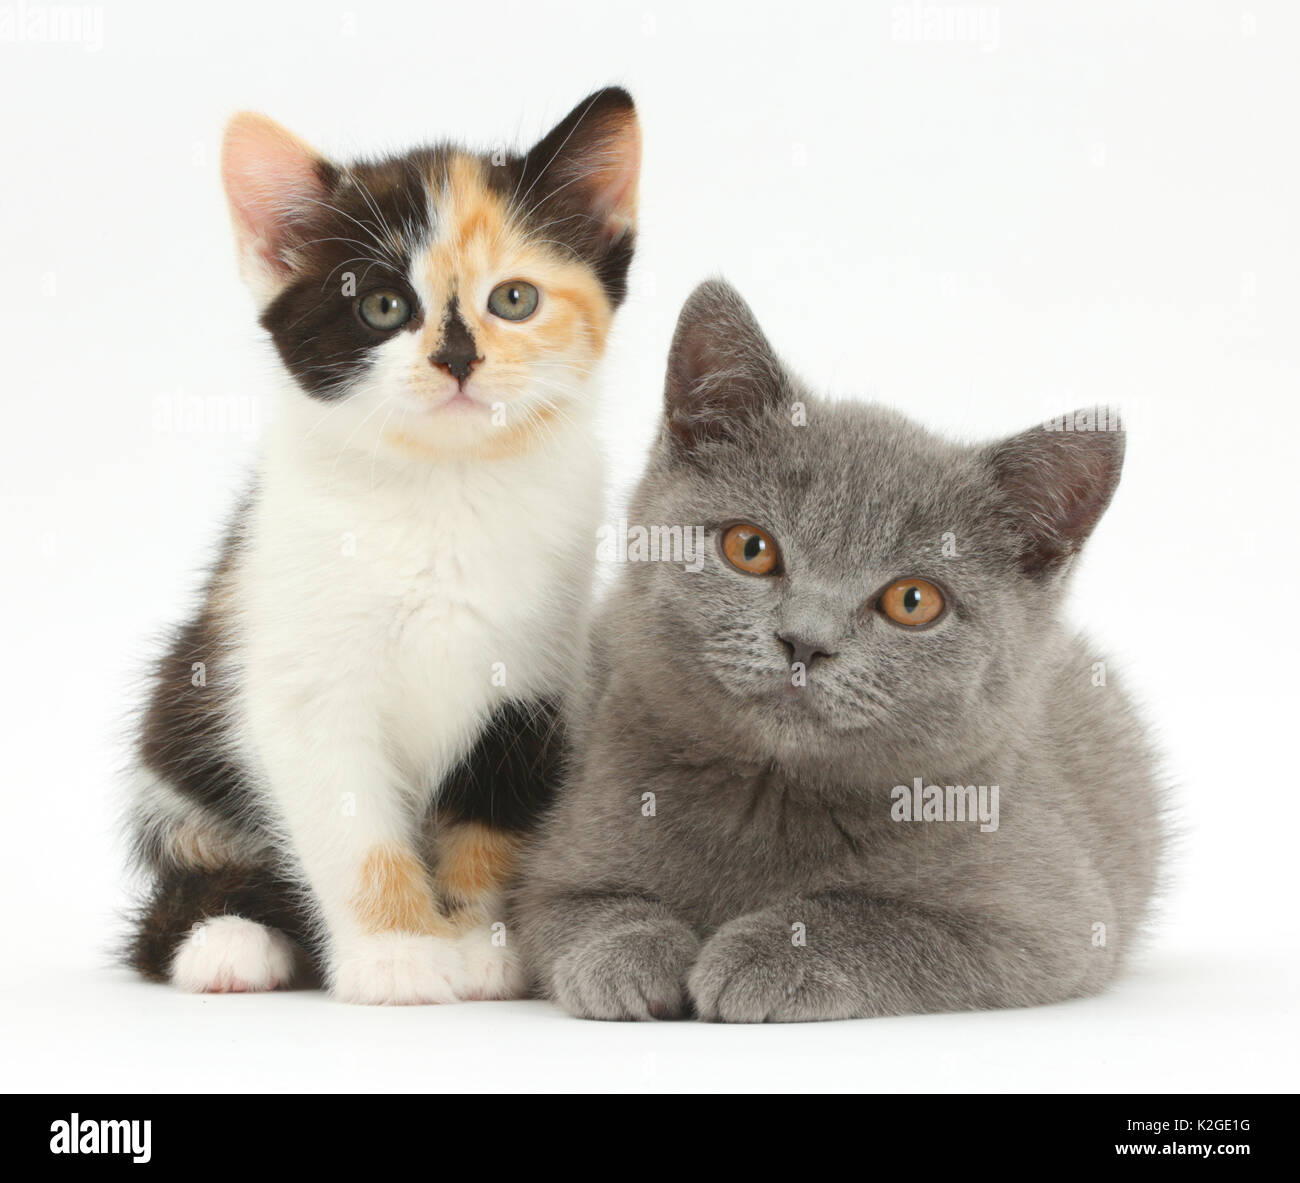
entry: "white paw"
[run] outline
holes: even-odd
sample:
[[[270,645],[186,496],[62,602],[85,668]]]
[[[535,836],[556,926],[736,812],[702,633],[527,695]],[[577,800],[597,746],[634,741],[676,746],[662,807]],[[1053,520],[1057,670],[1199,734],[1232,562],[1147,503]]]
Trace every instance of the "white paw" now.
[[[463,974],[456,984],[458,997],[466,1000],[515,999],[525,996],[525,974],[518,954],[508,945],[494,945],[492,927],[485,924],[468,931],[458,938],[463,964]]]
[[[295,949],[291,941],[279,931],[237,916],[218,916],[195,925],[174,957],[171,974],[172,983],[189,992],[257,992],[273,990],[290,982],[294,971]]]
[[[419,936],[402,933],[384,933],[352,940],[339,950],[333,968],[333,994],[343,1002],[367,1005],[412,1005],[452,1002],[458,999],[454,984],[463,973],[461,957],[455,941],[432,936]]]

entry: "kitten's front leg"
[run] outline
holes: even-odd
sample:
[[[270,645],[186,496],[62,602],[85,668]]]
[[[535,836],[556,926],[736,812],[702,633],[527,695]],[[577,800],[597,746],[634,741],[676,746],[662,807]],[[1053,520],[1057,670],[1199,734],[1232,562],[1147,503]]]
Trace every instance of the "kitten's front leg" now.
[[[399,774],[384,754],[377,731],[357,705],[333,711],[318,703],[308,719],[282,720],[267,712],[259,745],[273,805],[282,818],[289,844],[305,875],[327,931],[327,984],[341,1001],[366,1004],[411,1004],[450,1002],[459,997],[463,967],[454,929],[440,913],[431,880],[416,847],[412,802],[404,798]]]
[[[660,902],[633,894],[559,893],[527,901],[522,911],[525,942],[545,992],[574,1016],[608,1021],[680,1018],[687,1011],[686,976],[700,948],[698,934]]]
[[[437,832],[437,869],[435,881],[440,901],[456,928],[464,967],[464,982],[460,995],[467,999],[514,999],[524,996],[525,980],[524,968],[505,926],[506,906],[504,896],[522,840],[519,834],[477,822],[449,821]]]
[[[728,921],[706,943],[689,977],[689,991],[701,1019],[733,1022],[804,1021],[993,1008],[1050,1002],[1077,995],[1084,976],[1084,943],[1074,955],[1034,948],[1010,926],[840,890],[803,897]]]

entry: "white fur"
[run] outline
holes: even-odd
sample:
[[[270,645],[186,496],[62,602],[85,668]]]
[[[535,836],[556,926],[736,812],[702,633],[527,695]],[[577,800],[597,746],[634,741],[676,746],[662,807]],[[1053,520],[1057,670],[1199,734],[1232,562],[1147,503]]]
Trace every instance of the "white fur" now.
[[[411,1005],[454,1002],[461,996],[463,966],[456,942],[435,937],[396,933],[382,933],[351,939],[339,954],[332,969],[334,995],[344,1002],[367,1005]]]
[[[294,973],[295,948],[285,935],[258,923],[235,916],[220,916],[196,924],[175,955],[171,974],[173,983],[184,990],[197,993],[262,992],[289,984]]]
[[[487,714],[506,698],[563,693],[580,650],[599,509],[600,465],[586,431],[570,430],[544,450],[493,462],[380,461],[372,484],[373,457],[353,447],[341,453],[322,441],[312,448],[287,414],[269,441],[248,547],[236,568],[236,660],[243,672],[240,733],[246,762],[264,773],[267,798],[318,904],[332,953],[329,978],[338,993],[369,1001],[409,1001],[408,993],[438,993],[433,980],[412,982],[392,968],[386,947],[371,973],[356,968],[376,947],[358,928],[353,905],[365,857],[377,847],[415,845],[413,825],[444,776],[466,752]],[[382,998],[387,981],[395,995]]]
[[[494,934],[488,923],[470,928],[458,939],[463,965],[463,976],[459,994],[460,998],[480,1000],[520,998],[525,992],[525,975],[522,962],[512,946],[494,944]]]

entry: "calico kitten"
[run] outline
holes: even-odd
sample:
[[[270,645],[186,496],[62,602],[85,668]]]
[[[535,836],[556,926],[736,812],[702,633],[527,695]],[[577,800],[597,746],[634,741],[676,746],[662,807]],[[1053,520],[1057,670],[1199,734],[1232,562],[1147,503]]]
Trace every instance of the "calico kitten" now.
[[[132,817],[137,851],[152,882],[129,955],[142,974],[196,991],[267,990],[291,981],[300,944],[315,952],[334,995],[352,1003],[416,1003],[512,995],[520,988],[517,958],[502,937],[500,892],[522,834],[552,787],[556,710],[583,646],[592,567],[589,541],[600,512],[601,466],[592,428],[595,374],[632,259],[640,145],[634,104],[622,89],[593,93],[527,153],[479,155],[448,144],[349,165],[327,160],[263,115],[238,114],[226,129],[222,166],[242,268],[281,363],[276,419],[264,442],[253,489],[234,520],[200,607],[159,665],[140,735]]]
[[[682,311],[668,362],[665,423],[628,517],[641,527],[705,528],[705,563],[629,562],[596,628],[592,682],[575,734],[572,772],[525,863],[516,902],[526,956],[542,991],[577,1016],[620,1020],[684,1015],[724,1021],[807,1020],[1047,1003],[1097,991],[1115,975],[1138,938],[1155,882],[1163,834],[1145,733],[1112,677],[1097,685],[1097,654],[1064,624],[1060,607],[1074,558],[1108,504],[1119,477],[1124,437],[1118,430],[1033,430],[985,447],[952,445],[884,408],[819,401],[782,367],[741,298],[718,282],[700,287]]]

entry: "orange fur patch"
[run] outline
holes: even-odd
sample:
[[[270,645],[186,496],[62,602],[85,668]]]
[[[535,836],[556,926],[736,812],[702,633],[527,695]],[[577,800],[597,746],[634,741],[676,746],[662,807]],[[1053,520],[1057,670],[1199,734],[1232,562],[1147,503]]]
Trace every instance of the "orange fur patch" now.
[[[520,842],[516,835],[476,823],[459,823],[446,828],[438,835],[438,884],[441,895],[456,907],[473,910],[476,904],[487,904],[504,886],[513,870]]]
[[[423,935],[449,935],[450,927],[438,910],[432,888],[423,863],[413,852],[399,847],[387,846],[373,849],[363,864],[360,883],[354,903],[358,918],[365,931],[375,933],[395,931]]]

